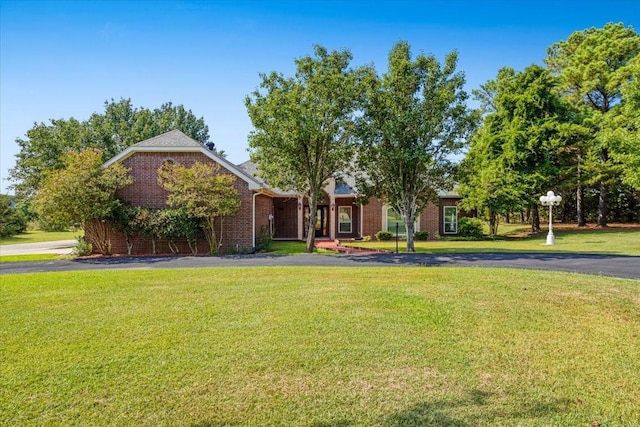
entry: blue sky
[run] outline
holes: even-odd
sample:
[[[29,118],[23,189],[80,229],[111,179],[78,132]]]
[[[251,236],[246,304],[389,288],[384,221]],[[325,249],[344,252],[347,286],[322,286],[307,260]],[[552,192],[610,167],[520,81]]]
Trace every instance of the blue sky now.
[[[0,192],[7,193],[9,169],[14,166],[18,147],[14,139],[24,136],[34,123],[59,118],[85,120],[94,112],[102,112],[104,100],[130,98],[135,106],[153,109],[168,101],[183,105],[206,120],[212,141],[227,153],[230,161],[238,163],[248,159],[247,136],[251,128],[243,99],[260,84],[258,73],[275,70],[290,76],[294,71],[293,59],[311,54],[313,44],[320,44],[330,49],[349,48],[354,56],[353,65],[374,64],[380,74],[386,70],[388,52],[397,40],[408,40],[414,53],[435,54],[440,60],[454,48],[459,52],[459,70],[466,74],[468,92],[495,76],[499,68],[507,65],[520,70],[533,63],[541,64],[550,45],[566,38],[573,32],[591,27],[601,27],[608,22],[622,22],[640,31],[640,0],[496,1],[196,1],[32,1],[0,0]]]

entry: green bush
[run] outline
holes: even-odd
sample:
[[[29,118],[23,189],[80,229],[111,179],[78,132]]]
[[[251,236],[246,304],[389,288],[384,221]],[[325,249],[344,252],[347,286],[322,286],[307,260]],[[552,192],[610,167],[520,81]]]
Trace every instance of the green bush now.
[[[429,234],[430,233],[426,230],[422,230],[420,231],[416,231],[414,234],[414,239],[418,241],[424,241],[428,240]]]
[[[13,205],[11,196],[6,195],[0,195],[0,238],[4,237],[8,237],[26,232],[27,227],[27,221],[23,214]]]
[[[464,237],[471,240],[481,240],[483,237],[483,224],[481,220],[476,218],[463,217],[459,219],[458,228],[458,232],[459,236]]]
[[[257,239],[255,251],[260,252],[268,252],[270,248],[273,241],[273,237],[270,232],[268,228],[264,226],[261,226]]]
[[[93,251],[92,244],[86,241],[83,236],[77,236],[77,242],[73,248],[72,253],[77,256],[85,256],[90,255]]]
[[[384,241],[388,241],[392,239],[393,235],[393,233],[386,231],[381,231],[383,230],[376,232],[376,236],[377,240]]]

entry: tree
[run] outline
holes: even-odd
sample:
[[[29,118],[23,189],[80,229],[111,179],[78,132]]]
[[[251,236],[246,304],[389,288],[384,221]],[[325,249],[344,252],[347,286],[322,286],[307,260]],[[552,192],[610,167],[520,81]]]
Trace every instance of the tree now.
[[[494,137],[495,128],[491,126],[490,122],[500,123],[495,115],[486,118],[484,126],[472,137],[471,148],[461,163],[458,171],[458,175],[461,181],[457,191],[463,198],[461,205],[468,210],[475,210],[489,222],[490,234],[496,236],[498,229],[500,216],[506,216],[524,208],[523,202],[517,186],[517,174],[510,170],[500,156],[502,145],[498,143]]]
[[[410,45],[405,42],[398,42],[392,49],[389,55],[388,72],[380,78],[376,77],[364,108],[361,124],[362,148],[358,154],[358,166],[364,173],[358,179],[358,191],[366,196],[377,196],[402,216],[407,232],[406,251],[414,251],[414,222],[428,202],[436,199],[438,190],[450,189],[453,185],[452,166],[449,156],[458,152],[464,145],[465,139],[474,128],[478,116],[466,107],[467,94],[463,91],[464,75],[456,71],[457,53],[453,52],[447,55],[442,66],[433,55],[418,55],[415,60],[411,59]]]
[[[16,142],[20,149],[16,157],[16,166],[9,171],[9,179],[15,183],[11,186],[15,191],[16,196],[21,199],[29,199],[34,195],[42,180],[47,172],[64,168],[64,155],[70,150],[78,151],[89,146],[89,136],[85,125],[72,117],[68,120],[61,119],[57,120],[51,120],[49,125],[42,123],[34,123],[33,127],[26,132],[26,138],[17,138]]]
[[[640,55],[635,60],[635,67],[632,80],[623,85],[622,91],[624,101],[612,111],[602,136],[610,151],[611,157],[622,165],[623,170],[622,175],[623,182],[640,191],[640,65]]]
[[[294,77],[286,78],[281,73],[260,74],[262,81],[259,89],[246,97],[245,102],[249,116],[255,129],[249,136],[250,157],[258,166],[260,175],[272,186],[286,190],[294,191],[307,197],[309,205],[307,231],[315,228],[317,204],[329,179],[348,168],[354,153],[354,121],[363,93],[363,81],[372,71],[368,68],[349,69],[352,54],[346,50],[328,52],[324,47],[316,45],[314,49],[314,57],[306,56],[295,60],[296,70]],[[306,251],[313,252],[315,236],[310,230],[307,234]]]
[[[132,183],[133,179],[129,176],[128,169],[120,164],[114,164],[106,168],[102,167],[103,160],[101,151],[97,149],[86,149],[79,152],[70,151],[61,158],[65,168],[50,171],[46,173],[35,199],[36,210],[46,221],[63,226],[70,226],[78,223],[85,231],[85,237],[101,254],[109,254],[111,248],[109,234],[108,222],[122,203],[116,197],[116,191]]]
[[[235,175],[220,173],[220,166],[213,163],[205,163],[197,162],[190,168],[171,162],[166,162],[158,169],[158,183],[169,192],[166,203],[171,207],[180,207],[186,210],[190,216],[201,219],[204,224],[205,236],[209,244],[211,254],[217,253],[223,238],[223,221],[225,216],[231,216],[236,214],[240,207],[240,199],[238,191],[234,188]],[[220,231],[216,232],[216,224]]]
[[[51,120],[49,124],[37,123],[26,133],[26,138],[17,138],[16,142],[21,149],[16,158],[16,165],[9,173],[9,177],[14,183],[12,187],[20,199],[27,199],[33,196],[46,172],[62,168],[63,164],[62,156],[69,150],[78,151],[88,148],[96,148],[102,151],[104,158],[109,159],[133,144],[175,129],[179,129],[189,136],[213,149],[215,147],[209,140],[208,128],[202,118],[197,118],[190,110],[186,110],[182,105],[175,106],[169,102],[152,111],[146,108],[135,108],[130,99],[122,99],[117,102],[113,100],[104,102],[104,113],[93,113],[86,121],[79,122],[76,118]]]
[[[532,230],[539,231],[538,196],[544,193],[552,182],[557,185],[563,176],[563,168],[566,164],[565,147],[567,139],[571,133],[567,123],[570,116],[568,107],[554,91],[555,81],[548,71],[536,65],[531,65],[519,74],[509,68],[499,71],[497,81],[486,84],[497,89],[492,99],[492,112],[485,117],[482,127],[474,136],[469,152],[463,161],[461,193],[467,198],[465,206],[487,211],[491,223],[498,214],[505,214],[524,207],[533,211]]]
[[[587,153],[585,168],[591,172],[591,181],[599,187],[598,225],[607,226],[608,198],[609,187],[617,182],[621,169],[620,165],[610,154],[611,148],[606,137],[606,115],[623,99],[622,86],[632,79],[632,64],[640,53],[640,36],[630,27],[625,28],[622,23],[608,23],[602,28],[591,28],[573,33],[567,40],[556,43],[548,49],[548,55],[545,61],[550,70],[559,75],[561,92],[572,102],[583,107],[586,112],[585,124],[590,126],[594,135],[593,142]]]
[[[8,195],[0,194],[0,238],[8,237],[25,232],[27,227],[27,223],[25,217],[16,207],[13,202],[13,198]]]

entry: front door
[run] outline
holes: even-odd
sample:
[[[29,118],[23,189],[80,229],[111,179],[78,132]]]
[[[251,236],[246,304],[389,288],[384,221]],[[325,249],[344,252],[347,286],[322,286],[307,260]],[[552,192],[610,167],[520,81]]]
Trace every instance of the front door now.
[[[314,229],[315,237],[329,237],[329,229],[328,222],[329,218],[328,213],[328,206],[318,206],[316,212],[316,220]],[[309,218],[309,208],[307,205],[305,208],[305,231],[304,235],[307,236],[307,226]]]
[[[318,206],[316,214],[315,237],[326,237],[329,235],[328,230],[328,206]]]

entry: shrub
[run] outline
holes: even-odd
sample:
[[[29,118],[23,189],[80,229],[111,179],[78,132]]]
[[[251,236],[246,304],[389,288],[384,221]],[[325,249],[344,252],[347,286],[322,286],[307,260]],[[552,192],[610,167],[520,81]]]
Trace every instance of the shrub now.
[[[388,241],[392,239],[393,235],[391,232],[381,230],[376,233],[376,236],[377,240],[384,241]]]
[[[264,226],[261,226],[257,238],[256,246],[255,250],[259,252],[268,252],[273,241],[273,237],[270,232],[268,228]]]
[[[25,217],[13,204],[11,196],[6,195],[0,195],[0,238],[12,236],[18,234],[24,233],[27,228],[27,222]]]
[[[426,230],[422,230],[420,231],[416,231],[414,234],[414,239],[418,241],[424,241],[428,240],[429,234],[430,233]]]
[[[90,255],[93,251],[92,244],[85,240],[83,236],[77,236],[77,242],[73,248],[72,253],[77,256],[83,256]]]
[[[479,240],[483,238],[483,224],[481,220],[477,218],[463,217],[459,219],[458,230],[458,234],[463,237],[474,240]]]

